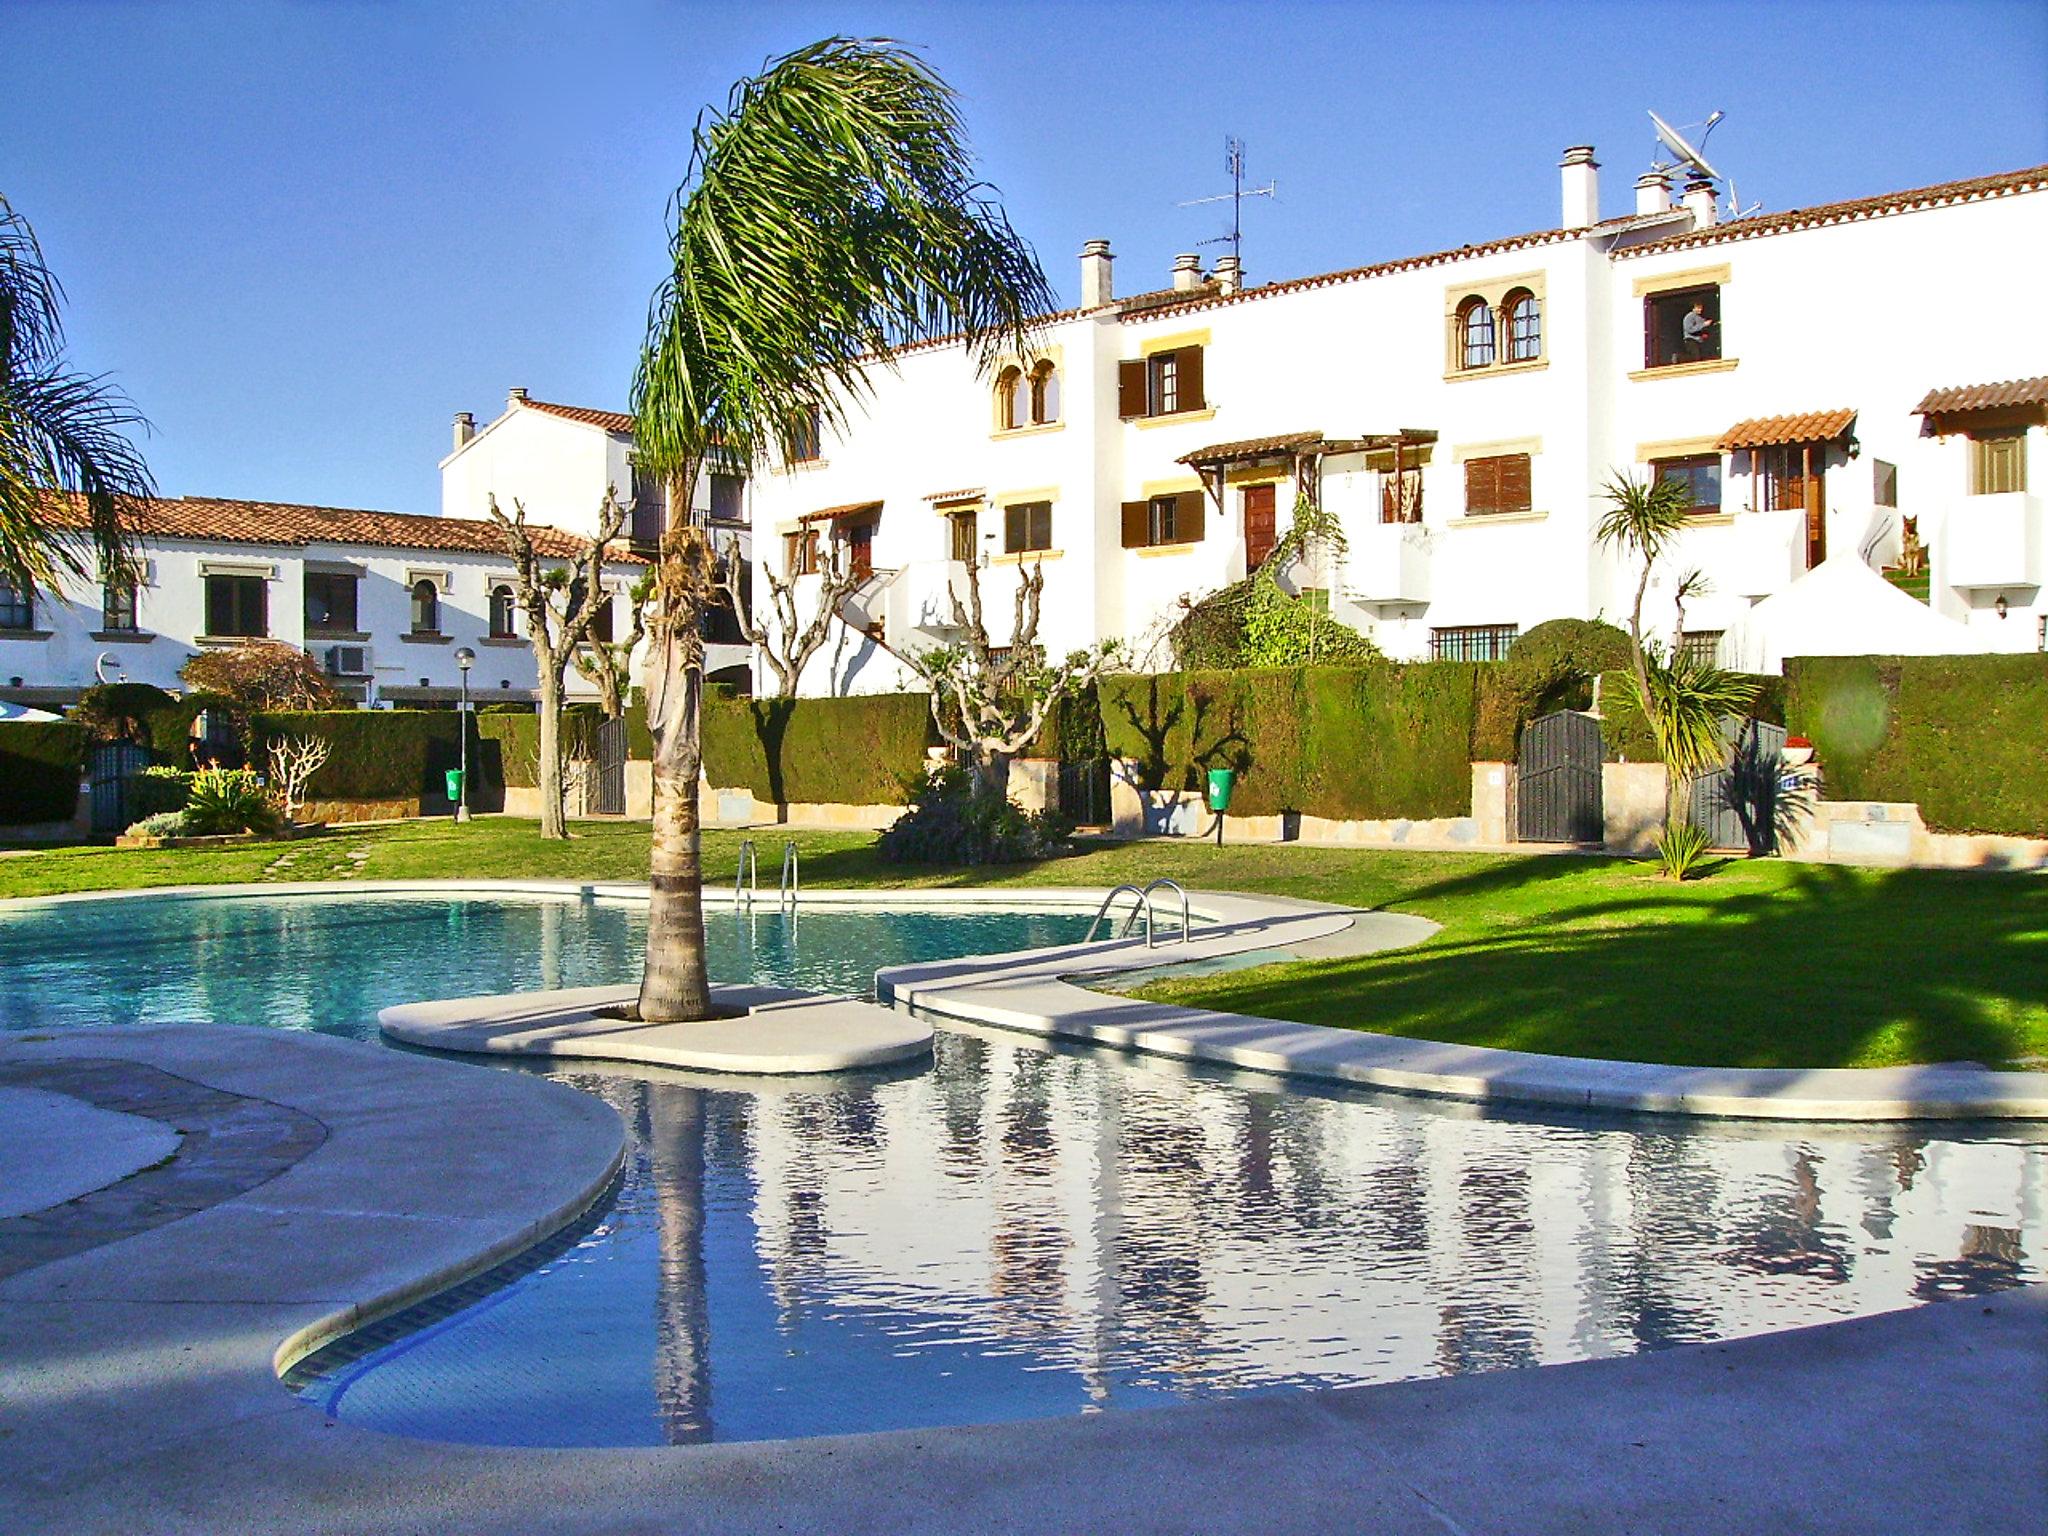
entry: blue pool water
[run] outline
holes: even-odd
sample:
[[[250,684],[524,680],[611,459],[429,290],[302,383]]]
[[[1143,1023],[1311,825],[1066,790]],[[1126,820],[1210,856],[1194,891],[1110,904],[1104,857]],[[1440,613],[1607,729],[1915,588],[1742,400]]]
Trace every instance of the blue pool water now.
[[[2040,1131],[1994,1127],[1836,1127],[1502,1115],[1455,1104],[1334,1091],[948,1026],[929,1065],[825,1081],[741,1080],[657,1070],[548,1069],[617,1106],[633,1139],[621,1186],[589,1219],[532,1255],[301,1362],[288,1384],[344,1421],[448,1441],[543,1445],[691,1443],[1001,1420],[1608,1356],[1836,1319],[2047,1278],[2048,1141]],[[370,1039],[377,1007],[415,997],[631,979],[642,914],[629,904],[362,897],[98,903],[0,914],[0,1027],[37,1028],[185,1018],[323,1029]],[[807,913],[798,921],[711,913],[714,974],[859,989],[879,964],[1074,938],[1085,916]]]

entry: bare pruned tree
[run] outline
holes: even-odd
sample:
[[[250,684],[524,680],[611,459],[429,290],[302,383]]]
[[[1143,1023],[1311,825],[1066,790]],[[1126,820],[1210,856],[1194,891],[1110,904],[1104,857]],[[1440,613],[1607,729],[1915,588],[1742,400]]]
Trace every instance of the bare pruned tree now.
[[[622,718],[631,690],[631,661],[646,635],[647,606],[654,592],[655,580],[652,569],[626,594],[630,614],[625,637],[608,641],[594,640],[575,654],[574,663],[579,673],[598,687],[601,711],[606,719]]]
[[[957,590],[952,594],[954,623],[965,635],[957,645],[930,648],[905,656],[929,687],[932,716],[941,736],[969,758],[977,795],[1007,797],[1010,762],[1038,735],[1056,701],[1089,685],[1121,659],[1121,641],[1112,640],[1069,654],[1062,662],[1049,663],[1037,641],[1045,576],[1041,561],[1020,568],[1009,646],[995,647],[985,621],[978,566],[971,561],[965,563],[966,602]]]
[[[302,734],[274,736],[268,741],[266,752],[272,789],[281,803],[281,808],[287,821],[295,821],[306,800],[306,791],[310,780],[331,755],[332,741],[325,736]]]
[[[566,671],[576,651],[590,639],[593,624],[605,600],[602,577],[610,546],[624,525],[628,510],[609,487],[600,506],[595,539],[578,542],[553,529],[528,526],[523,504],[515,497],[513,516],[507,517],[491,495],[488,512],[499,526],[514,566],[517,599],[528,623],[528,638],[536,659],[538,678],[540,829],[543,839],[566,839],[564,757],[561,725]]]
[[[736,539],[728,541],[720,557],[721,585],[747,643],[765,659],[776,680],[775,694],[794,696],[805,667],[830,636],[843,604],[868,579],[853,568],[844,551],[827,542],[827,551],[818,571],[819,582],[813,611],[804,619],[797,590],[800,575],[778,575],[765,564],[761,568],[768,587],[770,619],[757,625],[743,598],[741,574],[744,564]]]

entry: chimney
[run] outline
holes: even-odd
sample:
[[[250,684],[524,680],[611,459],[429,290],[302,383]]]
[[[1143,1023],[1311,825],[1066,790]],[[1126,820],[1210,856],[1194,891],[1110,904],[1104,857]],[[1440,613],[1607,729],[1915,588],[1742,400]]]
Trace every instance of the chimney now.
[[[1240,257],[1234,256],[1224,256],[1217,259],[1215,274],[1215,279],[1225,294],[1236,293],[1242,286],[1242,274]]]
[[[1563,219],[1561,228],[1582,229],[1599,223],[1598,166],[1593,157],[1593,146],[1568,147],[1561,162]]]
[[[455,413],[453,420],[453,447],[458,450],[465,446],[475,435],[475,421],[472,413],[465,411]]]
[[[1683,194],[1683,205],[1692,212],[1695,229],[1714,227],[1717,222],[1717,203],[1715,191],[1710,180],[1696,176],[1686,182]]]
[[[1172,286],[1175,291],[1191,291],[1200,287],[1204,281],[1199,254],[1193,253],[1182,253],[1176,256],[1172,276]]]
[[[1671,207],[1671,189],[1668,176],[1662,171],[1652,170],[1638,178],[1636,184],[1636,213],[1641,216],[1668,212]]]
[[[1112,265],[1114,259],[1108,239],[1091,239],[1085,243],[1080,257],[1081,269],[1080,304],[1083,309],[1097,308],[1111,303],[1113,298]]]
[[[521,387],[513,387],[508,392],[508,409],[512,408],[525,403],[528,397],[528,389]]]

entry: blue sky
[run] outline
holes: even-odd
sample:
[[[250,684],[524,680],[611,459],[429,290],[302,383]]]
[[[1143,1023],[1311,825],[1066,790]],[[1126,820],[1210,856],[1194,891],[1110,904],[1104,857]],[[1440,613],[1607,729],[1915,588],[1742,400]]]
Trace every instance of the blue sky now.
[[[1224,188],[1223,135],[1247,140],[1253,181],[1279,180],[1281,200],[1249,208],[1245,267],[1260,282],[1555,225],[1560,149],[1578,141],[1598,146],[1607,211],[1622,212],[1652,149],[1645,108],[1684,124],[1726,111],[1710,149],[1746,200],[1783,208],[2048,162],[2048,8],[2037,4],[1636,5],[1048,4],[877,5],[378,0],[165,4],[150,0],[5,0],[0,5],[0,188],[33,222],[70,297],[69,328],[77,364],[113,375],[157,427],[146,447],[164,491],[434,511],[452,411],[496,415],[509,385],[580,404],[621,407],[665,250],[665,205],[683,171],[693,116],[771,55],[836,31],[916,42],[958,91],[982,166],[1067,299],[1082,239],[1111,238],[1122,292],[1163,285],[1173,255],[1221,228],[1221,214],[1175,203]]]

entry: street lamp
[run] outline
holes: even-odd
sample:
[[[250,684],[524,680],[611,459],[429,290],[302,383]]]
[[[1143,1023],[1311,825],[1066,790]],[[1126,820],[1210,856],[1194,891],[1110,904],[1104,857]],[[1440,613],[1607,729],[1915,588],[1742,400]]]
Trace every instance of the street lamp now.
[[[457,648],[453,656],[460,672],[461,692],[458,716],[460,747],[459,797],[455,815],[456,822],[467,822],[470,818],[468,803],[469,779],[467,769],[469,722],[469,673],[476,660],[476,654],[470,647]]]

